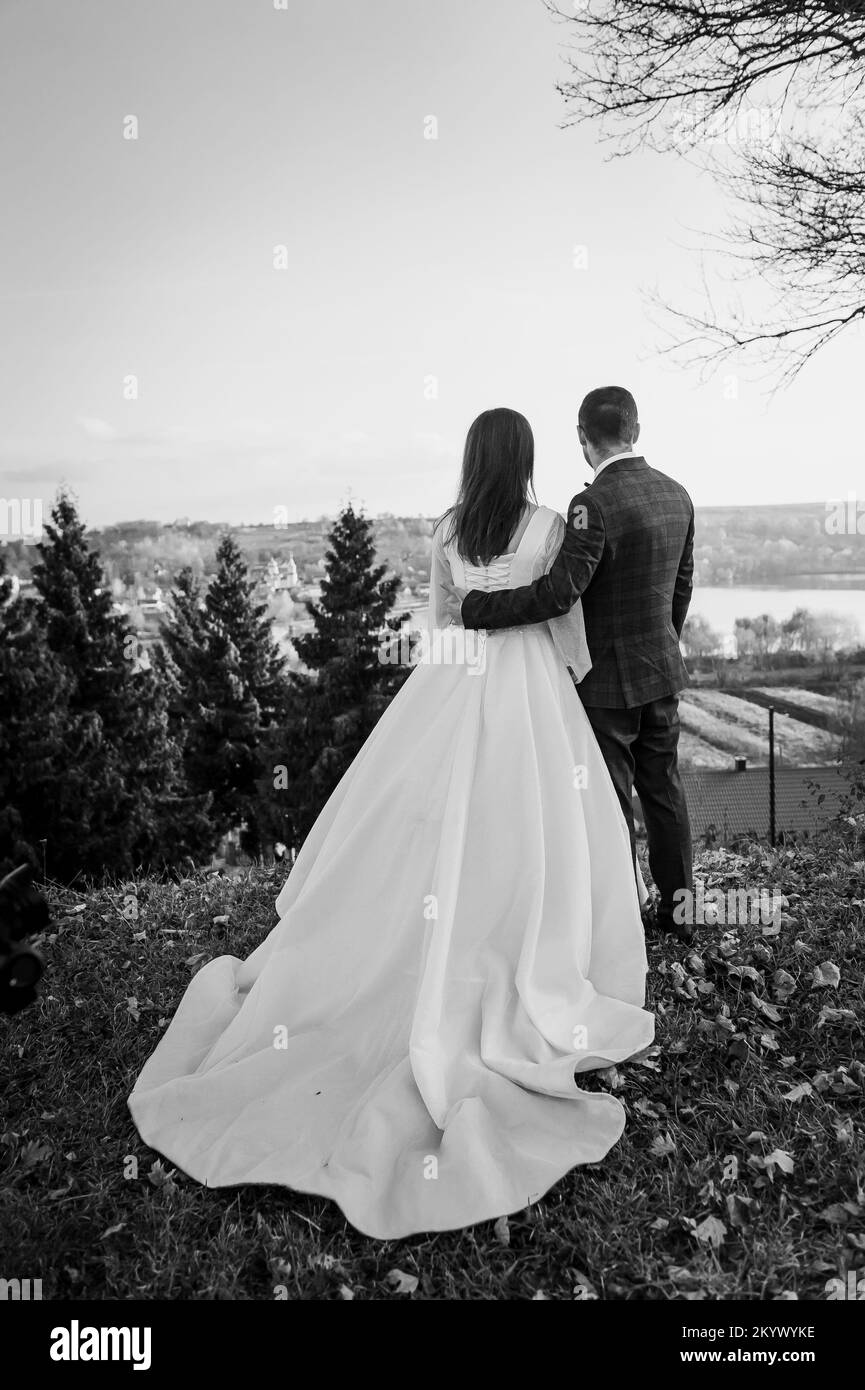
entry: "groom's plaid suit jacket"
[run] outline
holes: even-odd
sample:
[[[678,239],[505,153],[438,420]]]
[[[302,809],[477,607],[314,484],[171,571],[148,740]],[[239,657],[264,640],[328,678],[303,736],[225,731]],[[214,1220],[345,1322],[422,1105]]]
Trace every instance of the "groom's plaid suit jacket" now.
[[[678,643],[692,594],[694,511],[690,497],[679,483],[650,467],[642,456],[613,461],[571,502],[564,542],[550,572],[526,587],[489,593],[472,591],[462,603],[463,626],[490,630],[543,621],[568,611],[581,596],[592,669],[578,687],[584,705],[614,708],[631,708],[680,691],[689,681]]]

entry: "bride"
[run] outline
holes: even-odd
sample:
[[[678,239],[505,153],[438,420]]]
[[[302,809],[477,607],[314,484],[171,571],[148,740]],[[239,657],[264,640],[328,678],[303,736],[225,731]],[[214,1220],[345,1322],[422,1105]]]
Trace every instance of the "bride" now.
[[[198,971],[128,1101],[143,1140],[208,1187],[268,1182],[332,1198],[359,1231],[381,1239],[454,1229],[515,1212],[536,1201],[573,1167],[602,1160],[623,1132],[624,1108],[613,1095],[579,1089],[579,1074],[624,1060],[653,1041],[653,1017],[643,1009],[646,965],[638,886],[625,822],[606,767],[567,667],[580,679],[590,666],[579,606],[551,623],[488,633],[477,648],[447,641],[447,586],[485,590],[525,585],[549,569],[563,539],[564,520],[531,502],[534,440],[525,418],[502,408],[483,413],[468,431],[458,500],[434,531],[430,593],[431,658],[413,670],[319,816],[276,903],[280,920],[246,961],[222,955]]]

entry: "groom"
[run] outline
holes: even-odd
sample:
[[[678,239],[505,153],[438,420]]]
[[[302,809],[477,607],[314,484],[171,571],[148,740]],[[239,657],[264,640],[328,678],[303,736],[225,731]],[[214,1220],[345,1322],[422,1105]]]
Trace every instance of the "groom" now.
[[[691,930],[674,924],[675,892],[692,888],[692,848],[687,808],[678,769],[678,692],[689,683],[679,644],[692,593],[694,507],[683,486],[649,466],[635,451],[640,430],[635,399],[626,389],[613,386],[590,391],[579,408],[578,431],[584,457],[594,470],[594,480],[571,501],[563,544],[549,572],[526,587],[489,593],[472,590],[462,601],[460,617],[465,628],[490,630],[544,621],[567,612],[581,597],[592,668],[577,688],[610,773],[634,843],[633,788],[639,793],[647,831],[651,872],[660,896],[656,926],[689,940]]]

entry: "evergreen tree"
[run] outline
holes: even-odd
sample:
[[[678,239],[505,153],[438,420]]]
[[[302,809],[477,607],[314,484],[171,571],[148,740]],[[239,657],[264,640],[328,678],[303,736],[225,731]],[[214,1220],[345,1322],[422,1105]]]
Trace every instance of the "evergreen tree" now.
[[[287,688],[282,659],[271,633],[265,605],[258,605],[242,554],[229,534],[224,536],[217,551],[217,571],[202,605],[201,594],[189,570],[179,576],[174,595],[174,619],[165,633],[165,669],[176,673],[172,710],[173,724],[183,744],[186,777],[193,791],[210,794],[212,823],[218,834],[243,823],[242,847],[255,856],[261,848],[258,780],[264,771],[259,749],[264,735],[285,715]]]
[[[255,584],[250,579],[245,561],[232,536],[226,532],[217,551],[217,572],[208,590],[206,601],[207,626],[212,640],[223,646],[230,644],[234,649],[240,675],[252,699],[256,702],[261,729],[270,728],[283,712],[285,697],[285,676],[284,661],[273,638],[266,605],[256,603],[254,597]]]
[[[68,692],[63,751],[56,768],[56,807],[46,812],[49,824],[48,872],[64,879],[78,873],[97,876],[105,872],[128,873],[140,865],[175,860],[189,849],[183,831],[187,806],[179,750],[169,734],[165,699],[153,671],[140,660],[138,640],[123,617],[113,613],[110,594],[104,586],[98,555],[90,548],[72,498],[62,493],[54,506],[46,540],[37,546],[41,561],[32,570],[38,596],[36,611],[50,655],[62,669]]]
[[[182,857],[197,860],[211,855],[217,847],[222,830],[213,808],[213,792],[201,770],[206,758],[201,743],[203,677],[207,660],[206,634],[203,618],[203,604],[191,569],[185,568],[177,577],[170,621],[163,627],[160,643],[154,648],[154,666],[162,691],[166,709],[168,733],[179,751],[183,772],[184,796],[174,809],[175,833],[182,845]]]
[[[162,631],[162,640],[156,656],[156,663],[165,691],[172,735],[182,751],[186,781],[190,791],[204,796],[213,791],[208,780],[208,765],[213,745],[206,733],[208,726],[208,679],[210,656],[204,604],[199,587],[191,569],[186,566],[176,577],[169,618]],[[227,828],[211,801],[210,806],[214,841]]]
[[[74,841],[78,809],[58,791],[58,775],[64,764],[65,748],[70,736],[69,685],[62,665],[49,650],[37,620],[36,606],[32,601],[14,597],[12,581],[6,577],[5,555],[0,549],[0,876],[27,860],[41,873],[43,862],[42,839],[50,834],[53,841]]]
[[[408,668],[381,662],[380,651],[385,633],[396,631],[400,622],[391,617],[399,582],[397,577],[386,578],[386,566],[377,565],[372,523],[349,504],[340,514],[330,534],[320,604],[307,605],[315,624],[314,630],[295,639],[296,650],[311,674],[293,674],[291,681],[291,703],[283,737],[269,742],[268,775],[261,787],[269,795],[271,833],[290,844],[300,844],[325,803],[408,674]],[[271,769],[286,767],[285,779]]]

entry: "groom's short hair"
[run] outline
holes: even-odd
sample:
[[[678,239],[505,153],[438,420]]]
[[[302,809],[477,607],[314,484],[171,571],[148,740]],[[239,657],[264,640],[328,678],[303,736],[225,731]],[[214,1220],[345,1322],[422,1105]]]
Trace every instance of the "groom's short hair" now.
[[[592,390],[584,399],[580,407],[578,421],[590,443],[596,446],[620,442],[625,443],[633,441],[638,423],[638,415],[636,403],[630,392],[618,386],[610,386]]]

